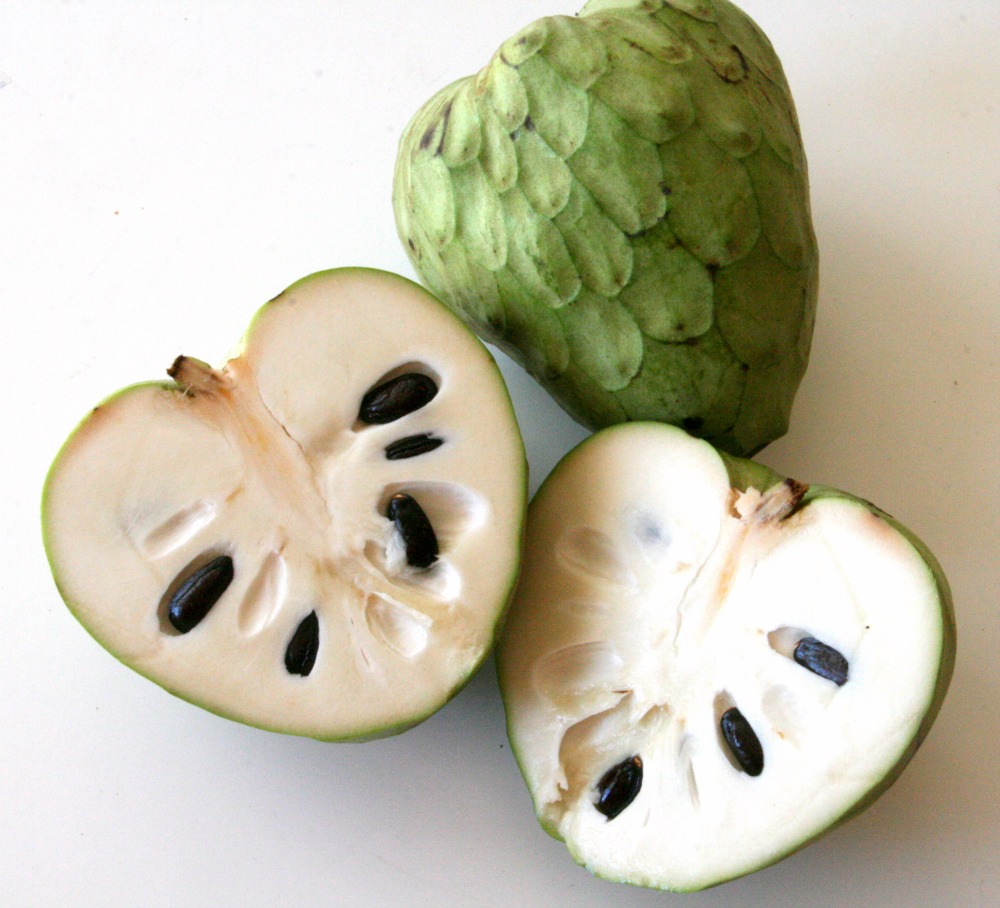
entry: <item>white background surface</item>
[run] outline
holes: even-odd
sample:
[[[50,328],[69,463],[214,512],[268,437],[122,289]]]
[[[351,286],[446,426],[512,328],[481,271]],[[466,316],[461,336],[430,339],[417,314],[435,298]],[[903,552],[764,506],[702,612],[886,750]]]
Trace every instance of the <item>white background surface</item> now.
[[[848,489],[879,503],[922,536],[943,562],[954,588],[961,648],[952,689],[933,732],[899,783],[867,813],[778,866],[706,893],[673,897],[592,879],[539,829],[508,747],[491,663],[443,712],[401,737],[366,745],[329,745],[243,728],[173,698],[107,656],[68,615],[50,580],[41,545],[37,509],[44,472],[66,434],[94,403],[122,385],[157,376],[181,351],[219,363],[260,304],[297,278],[320,268],[358,263],[413,274],[396,238],[389,199],[396,141],[412,112],[437,88],[480,67],[502,39],[540,15],[577,11],[571,0],[163,3],[6,1],[0,11],[0,336],[3,347],[0,677],[0,902],[5,906],[642,906],[992,906],[1000,904],[1000,700],[998,571],[1000,406],[1000,3],[982,0],[856,2],[744,0],[781,55],[796,97],[810,164],[823,275],[813,360],[797,401],[791,433],[760,456],[783,473]],[[503,361],[528,444],[534,489],[559,456],[584,435],[513,364]]]

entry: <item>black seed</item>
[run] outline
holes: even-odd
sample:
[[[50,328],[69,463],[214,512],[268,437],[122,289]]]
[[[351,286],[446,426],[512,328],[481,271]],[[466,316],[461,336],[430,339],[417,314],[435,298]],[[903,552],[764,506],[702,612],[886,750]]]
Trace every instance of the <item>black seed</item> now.
[[[596,809],[610,821],[616,817],[634,801],[641,789],[643,774],[643,766],[641,758],[636,754],[614,766],[603,775],[597,784],[598,799],[595,803]]]
[[[284,659],[286,668],[289,673],[304,676],[308,676],[313,669],[318,653],[320,634],[319,622],[315,610],[301,621],[287,646]]]
[[[220,555],[187,577],[170,599],[168,607],[168,617],[174,628],[183,634],[187,633],[201,622],[227,589],[234,577],[234,567],[232,558],[227,555]]]
[[[391,460],[404,459],[418,456],[438,448],[443,444],[445,440],[426,433],[404,437],[386,446],[385,451],[386,458]]]
[[[424,511],[415,499],[405,493],[398,493],[390,499],[387,515],[389,519],[393,521],[405,544],[407,563],[413,567],[426,569],[437,560],[439,550],[436,535]]]
[[[798,641],[792,656],[796,662],[810,671],[841,686],[848,680],[848,673],[849,665],[847,659],[837,650],[813,637],[805,637]]]
[[[762,773],[764,766],[763,750],[759,739],[751,726],[738,708],[732,707],[722,715],[720,725],[725,740],[735,758],[744,772],[751,776],[758,776]]]
[[[367,424],[386,424],[399,419],[425,406],[436,396],[438,388],[434,381],[426,375],[414,372],[401,375],[371,389],[363,397],[358,416],[359,420]]]

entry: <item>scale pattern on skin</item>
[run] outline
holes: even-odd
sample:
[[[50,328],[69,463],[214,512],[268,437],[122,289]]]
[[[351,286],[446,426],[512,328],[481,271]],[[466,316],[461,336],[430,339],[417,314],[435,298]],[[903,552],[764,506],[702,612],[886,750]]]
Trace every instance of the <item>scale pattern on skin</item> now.
[[[394,200],[399,234],[422,280],[481,333],[527,367],[578,420],[593,428],[627,420],[655,419],[673,422],[739,456],[752,453],[785,432],[791,404],[809,356],[818,284],[817,250],[810,220],[806,163],[791,96],[778,59],[757,26],[729,2],[592,2],[579,17],[542,18],[506,41],[481,73],[446,87],[414,116],[400,144]]]

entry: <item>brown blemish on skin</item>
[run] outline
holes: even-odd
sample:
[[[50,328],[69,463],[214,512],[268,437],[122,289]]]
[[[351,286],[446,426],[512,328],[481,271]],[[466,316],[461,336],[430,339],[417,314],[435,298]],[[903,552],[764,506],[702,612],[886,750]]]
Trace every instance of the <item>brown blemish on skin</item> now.
[[[432,123],[426,130],[422,136],[419,145],[420,150],[428,150],[433,140],[434,134],[436,130],[436,124]]]
[[[714,72],[724,81],[731,84],[735,84],[743,81],[748,78],[750,71],[746,58],[738,46],[731,44],[726,50],[733,52],[738,59],[737,67],[720,63],[716,60],[710,58],[708,61]]]
[[[443,111],[440,121],[436,121],[430,124],[422,136],[419,145],[420,150],[426,151],[430,149],[435,135],[440,127],[441,135],[436,148],[432,152],[435,157],[442,155],[443,151],[444,139],[452,110],[453,102],[449,101]]]

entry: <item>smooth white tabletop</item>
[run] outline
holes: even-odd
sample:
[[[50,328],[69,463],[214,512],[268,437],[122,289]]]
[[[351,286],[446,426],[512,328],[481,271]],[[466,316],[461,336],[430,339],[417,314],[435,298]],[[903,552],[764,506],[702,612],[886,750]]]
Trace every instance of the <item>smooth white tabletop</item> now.
[[[809,159],[823,279],[813,355],[786,437],[766,449],[760,460],[797,479],[836,485],[875,501],[920,534],[943,562],[955,592],[960,654],[951,691],[932,733],[900,781],[868,812],[773,868],[702,894],[675,897],[604,882],[581,870],[538,825],[508,746],[491,662],[446,709],[403,736],[366,745],[331,745],[244,728],[179,701],[110,658],[74,621],[56,594],[42,551],[38,515],[43,474],[63,439],[91,405],[122,385],[160,376],[179,352],[221,362],[258,306],[298,277],[327,266],[370,265],[414,276],[395,233],[390,197],[397,138],[412,113],[437,88],[480,67],[503,39],[540,15],[577,11],[569,0],[159,2],[7,0],[0,11],[0,308],[4,382],[0,578],[0,902],[12,908],[263,906],[775,906],[994,906],[1000,904],[1000,557],[1000,65],[1000,4],[994,0],[882,0],[876,2],[744,0],[779,51],[795,95]],[[501,356],[529,448],[533,488],[583,434],[518,368]]]

